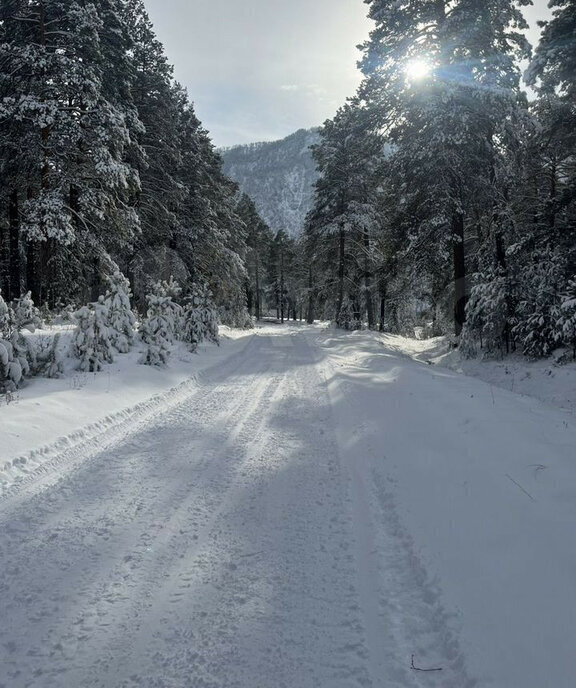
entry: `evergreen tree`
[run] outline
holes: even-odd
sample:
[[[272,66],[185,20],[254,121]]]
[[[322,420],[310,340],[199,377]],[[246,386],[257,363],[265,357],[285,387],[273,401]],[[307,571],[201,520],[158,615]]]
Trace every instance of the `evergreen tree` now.
[[[133,278],[139,301],[143,298],[143,292],[148,280],[166,279],[171,273],[185,280],[188,275],[178,256],[179,209],[185,194],[185,189],[178,176],[181,165],[181,146],[180,113],[186,96],[173,82],[173,68],[168,62],[162,45],[157,39],[142,0],[125,0],[123,15],[132,44],[131,58],[132,76],[131,90],[139,119],[143,125],[137,136],[143,155],[138,150],[134,163],[139,172],[141,187],[136,204],[142,230],[134,245],[132,255],[128,257],[129,272]]]
[[[167,337],[170,344],[180,337],[179,326],[183,308],[177,302],[182,293],[182,289],[177,281],[171,276],[169,280],[156,283],[153,288],[153,293],[157,295],[162,299],[162,313],[167,325]]]
[[[22,367],[14,351],[12,344],[12,330],[14,317],[13,313],[8,305],[4,300],[0,291],[0,393],[12,392],[16,389],[22,378],[23,374]]]
[[[52,305],[69,287],[69,280],[61,274],[63,269],[70,271],[74,264],[85,285],[95,281],[100,255],[112,245],[130,239],[137,227],[137,219],[128,204],[130,194],[138,187],[138,176],[125,160],[125,154],[131,143],[131,125],[135,124],[129,101],[124,101],[128,94],[109,86],[112,80],[108,71],[129,73],[126,51],[109,53],[107,39],[117,27],[110,25],[112,1],[81,3],[61,0],[43,0],[37,3],[10,2],[4,11],[4,25],[16,27],[2,46],[2,60],[12,66],[11,77],[0,106],[0,117],[11,124],[12,145],[27,152],[11,172],[15,185],[11,194],[14,231],[26,240],[27,285],[38,304],[48,300]]]
[[[87,372],[97,372],[101,370],[104,363],[112,363],[114,352],[110,336],[110,331],[108,326],[109,312],[102,295],[97,301],[79,309],[74,315],[77,325],[73,335],[71,351],[73,356],[79,360],[78,369]]]
[[[35,329],[42,326],[42,321],[39,309],[35,306],[31,296],[31,292],[27,292],[14,302],[14,314],[15,326],[19,331],[26,329],[33,333]]]
[[[260,320],[263,313],[263,301],[266,289],[266,273],[268,257],[270,253],[273,239],[271,230],[259,215],[252,200],[243,193],[238,200],[236,211],[246,228],[246,265],[247,275],[246,286],[247,306],[249,314]]]
[[[172,299],[173,289],[165,284],[158,283],[153,286],[153,291],[146,297],[148,304],[147,316],[141,322],[139,332],[145,348],[140,358],[140,364],[156,366],[163,366],[167,365],[171,352],[171,346],[174,340],[174,334],[177,328],[177,322],[179,314]]]
[[[535,255],[532,265],[526,267],[520,285],[521,300],[518,307],[518,322],[514,329],[514,334],[521,344],[524,353],[531,358],[548,357],[562,342],[562,335],[558,325],[561,313],[561,292],[563,280],[562,271],[563,259],[555,249],[547,249]]]
[[[108,325],[110,332],[110,340],[113,347],[120,353],[128,353],[134,343],[136,319],[131,307],[130,300],[131,294],[129,282],[120,271],[116,270],[113,274],[107,278],[108,288],[104,301],[108,314]]]
[[[200,343],[204,340],[219,344],[217,310],[213,304],[211,292],[206,285],[193,284],[192,288],[182,315],[181,332],[181,339],[189,344],[191,351],[195,351]]]
[[[515,60],[526,56],[528,47],[520,30],[527,26],[516,4],[528,4],[528,0],[496,0],[487,4],[476,0],[425,0],[421,2],[370,0],[370,16],[377,25],[365,46],[361,66],[366,78],[359,92],[392,146],[392,164],[396,170],[397,198],[412,209],[416,222],[411,239],[413,252],[420,246],[429,251],[433,247],[443,253],[448,249],[452,252],[455,330],[458,335],[464,325],[468,273],[466,241],[478,223],[478,210],[495,214],[495,203],[491,195],[494,185],[498,154],[514,131],[512,124],[522,117],[518,71]]]
[[[561,306],[561,314],[557,324],[561,331],[565,343],[572,347],[573,358],[576,359],[576,278],[569,281],[565,293],[563,294]]]
[[[321,176],[316,185],[315,204],[307,219],[307,229],[310,245],[315,247],[312,257],[311,273],[325,283],[319,290],[323,295],[323,300],[332,303],[334,322],[343,327],[340,316],[344,301],[353,302],[357,320],[361,320],[360,311],[365,312],[371,329],[375,323],[373,303],[373,278],[375,270],[373,251],[374,233],[378,224],[375,213],[377,173],[384,157],[382,138],[372,131],[367,111],[356,101],[352,101],[339,110],[334,119],[326,121],[320,132],[321,142],[312,149]],[[330,291],[336,299],[330,299]]]

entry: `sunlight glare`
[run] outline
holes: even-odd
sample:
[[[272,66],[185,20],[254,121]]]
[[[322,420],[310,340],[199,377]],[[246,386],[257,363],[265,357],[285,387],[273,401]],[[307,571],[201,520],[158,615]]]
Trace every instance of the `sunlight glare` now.
[[[406,66],[405,70],[408,77],[411,81],[418,81],[427,77],[432,72],[432,66],[430,62],[422,58],[418,58],[410,61]]]

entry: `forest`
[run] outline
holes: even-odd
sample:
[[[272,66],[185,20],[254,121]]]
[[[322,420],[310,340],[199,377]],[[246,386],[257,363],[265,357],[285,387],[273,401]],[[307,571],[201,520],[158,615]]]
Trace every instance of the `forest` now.
[[[135,311],[147,316],[140,333],[156,351],[145,359],[162,362],[171,337],[191,338],[191,330],[210,335],[214,319],[240,328],[250,324],[246,303],[250,290],[248,265],[258,265],[257,253],[270,251],[272,237],[251,203],[223,173],[221,160],[182,86],[178,84],[141,0],[100,0],[74,3],[67,0],[3,0],[0,6],[0,324],[2,379],[14,381],[34,367],[54,369],[54,361],[38,366],[35,353],[28,351],[21,332],[58,313],[67,313],[78,326],[82,367],[97,369],[112,357],[118,336],[131,346],[135,333]]]
[[[22,330],[53,313],[67,311],[78,327],[76,352],[87,369],[97,369],[117,351],[133,345],[137,327],[149,350],[144,362],[164,362],[171,338],[180,337],[194,345],[200,337],[215,337],[216,321],[244,328],[269,313],[279,318],[326,319],[345,329],[369,328],[422,336],[451,334],[464,355],[497,355],[519,350],[532,358],[545,357],[560,346],[576,354],[576,50],[576,6],[573,0],[554,0],[552,19],[544,25],[540,43],[533,50],[523,33],[527,26],[520,8],[530,0],[424,0],[420,2],[373,0],[366,2],[375,27],[361,49],[362,86],[321,128],[313,152],[319,175],[311,208],[299,239],[269,229],[252,202],[222,171],[222,161],[184,88],[177,82],[141,0],[3,0],[0,9],[0,302],[3,377],[15,379],[35,362],[25,350]],[[7,371],[19,359],[21,372]]]
[[[500,355],[517,349],[532,358],[545,357],[562,345],[576,353],[576,3],[572,0],[552,0],[552,19],[544,24],[540,43],[533,50],[525,36],[527,25],[520,7],[531,4],[530,0],[431,0],[419,2],[374,0],[367,1],[375,27],[362,49],[360,90],[323,127],[314,153],[321,174],[305,234],[305,253],[310,260],[310,313],[330,313],[340,327],[357,328],[362,323],[392,332],[413,333],[416,326],[430,335],[453,333],[463,355]],[[524,79],[531,92],[524,91],[522,65],[527,65]]]

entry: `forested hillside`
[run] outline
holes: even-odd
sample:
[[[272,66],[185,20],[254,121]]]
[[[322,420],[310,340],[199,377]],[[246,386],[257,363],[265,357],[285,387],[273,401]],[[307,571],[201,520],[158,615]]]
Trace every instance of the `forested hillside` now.
[[[279,141],[249,144],[225,149],[221,152],[224,162],[224,171],[228,176],[239,184],[241,190],[252,198],[258,211],[273,231],[283,230],[292,238],[298,237],[303,231],[305,217],[312,205],[313,191],[314,184],[318,176],[310,147],[319,141],[318,131],[302,129]]]

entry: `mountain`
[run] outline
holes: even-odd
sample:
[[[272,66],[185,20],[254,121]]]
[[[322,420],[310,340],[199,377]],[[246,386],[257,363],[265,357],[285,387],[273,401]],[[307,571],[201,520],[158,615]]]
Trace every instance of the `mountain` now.
[[[312,205],[315,182],[318,176],[309,147],[319,141],[318,131],[301,129],[282,140],[235,146],[220,150],[224,163],[224,173],[238,183],[242,191],[252,198],[260,214],[274,232],[284,228],[291,237],[297,237],[302,231],[305,217]]]

